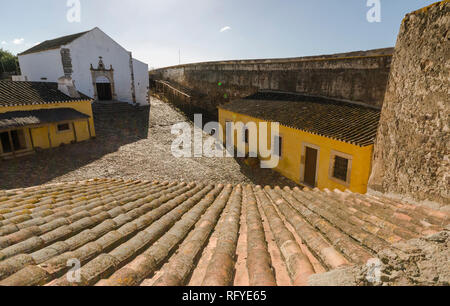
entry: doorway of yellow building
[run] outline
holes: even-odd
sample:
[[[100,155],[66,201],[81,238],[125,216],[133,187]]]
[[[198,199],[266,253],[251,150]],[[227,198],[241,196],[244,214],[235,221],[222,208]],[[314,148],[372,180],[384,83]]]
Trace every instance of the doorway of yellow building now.
[[[9,137],[9,133],[7,132],[4,132],[0,133],[0,139],[2,148],[2,152],[5,153],[10,153],[12,152],[12,148]]]
[[[0,133],[0,141],[2,152],[6,154],[7,153],[11,153],[14,151],[18,151],[23,150],[27,148],[24,131],[22,130],[11,130],[13,131],[9,131]]]
[[[308,185],[308,186],[315,187],[316,185],[317,164],[318,156],[318,150],[307,146],[305,148],[305,158],[304,179],[304,183]]]

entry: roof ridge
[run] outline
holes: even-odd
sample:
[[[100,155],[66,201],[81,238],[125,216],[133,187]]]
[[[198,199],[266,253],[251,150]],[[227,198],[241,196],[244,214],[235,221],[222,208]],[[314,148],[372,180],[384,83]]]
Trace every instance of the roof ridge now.
[[[62,36],[52,39],[46,40],[42,42],[37,45],[30,48],[18,54],[19,56],[21,55],[25,55],[40,52],[58,48],[62,46],[70,43],[79,38],[85,34],[92,31],[94,28],[89,30],[81,32]]]
[[[243,99],[247,99],[250,97],[258,94],[259,93],[266,93],[283,94],[301,97],[314,98],[316,98],[323,99],[323,102],[328,103],[326,102],[345,104],[363,107],[364,108],[368,108],[377,110],[381,110],[381,107],[374,106],[363,102],[337,98],[320,95],[309,94],[297,92],[284,91],[278,90],[261,90],[256,93],[248,97],[247,97]],[[321,103],[322,101],[315,101],[311,100],[310,102],[314,102]],[[289,101],[292,102],[303,102],[301,101]]]

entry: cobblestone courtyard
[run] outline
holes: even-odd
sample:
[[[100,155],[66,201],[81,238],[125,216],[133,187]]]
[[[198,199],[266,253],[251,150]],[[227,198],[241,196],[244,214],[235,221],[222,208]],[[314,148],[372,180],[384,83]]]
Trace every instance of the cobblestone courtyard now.
[[[171,152],[171,144],[175,136],[171,134],[171,127],[174,123],[188,121],[184,114],[156,98],[152,98],[150,116],[147,108],[139,111],[122,111],[114,113],[101,113],[95,117],[97,139],[78,144],[68,145],[41,152],[14,160],[0,161],[0,189],[9,189],[33,186],[48,183],[75,181],[96,178],[115,178],[172,181],[179,180],[218,183],[251,183],[263,185],[296,186],[293,182],[271,170],[250,167],[241,161],[233,158],[186,158],[176,159]]]

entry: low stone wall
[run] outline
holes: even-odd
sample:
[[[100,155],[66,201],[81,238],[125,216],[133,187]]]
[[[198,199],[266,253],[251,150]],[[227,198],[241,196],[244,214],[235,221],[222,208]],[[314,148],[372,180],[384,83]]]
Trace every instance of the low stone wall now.
[[[368,186],[374,190],[418,201],[428,200],[437,203],[433,205],[444,206],[450,204],[450,166],[449,151],[450,137],[449,120],[450,114],[449,91],[449,68],[450,50],[449,46],[450,2],[446,0],[407,15],[402,23],[393,59],[390,79],[385,99],[375,148],[373,170]]]
[[[296,92],[310,95],[323,96],[362,102],[372,105],[381,107],[388,79],[393,48],[314,57],[285,59],[252,60],[211,62],[183,65],[159,69],[150,72],[150,78],[171,81],[206,95],[207,99],[200,101],[198,106],[215,113],[217,106],[232,99],[245,97],[263,89]]]

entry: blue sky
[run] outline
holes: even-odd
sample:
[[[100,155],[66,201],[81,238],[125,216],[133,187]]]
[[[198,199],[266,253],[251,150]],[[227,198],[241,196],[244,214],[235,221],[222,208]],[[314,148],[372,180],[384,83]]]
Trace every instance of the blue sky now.
[[[417,0],[381,0],[381,22],[369,23],[366,17],[368,11],[367,0],[149,0],[79,0],[81,4],[81,22],[68,23],[66,16],[68,11],[67,0],[15,0],[3,1],[0,22],[0,47],[16,53],[26,50],[35,44],[45,40],[90,29],[97,26],[126,48],[132,52],[135,57],[148,63],[150,67],[161,67],[179,64],[179,50],[181,50],[181,63],[216,60],[260,58],[275,58],[305,56],[379,48],[394,46],[401,21],[407,13],[437,1]]]

